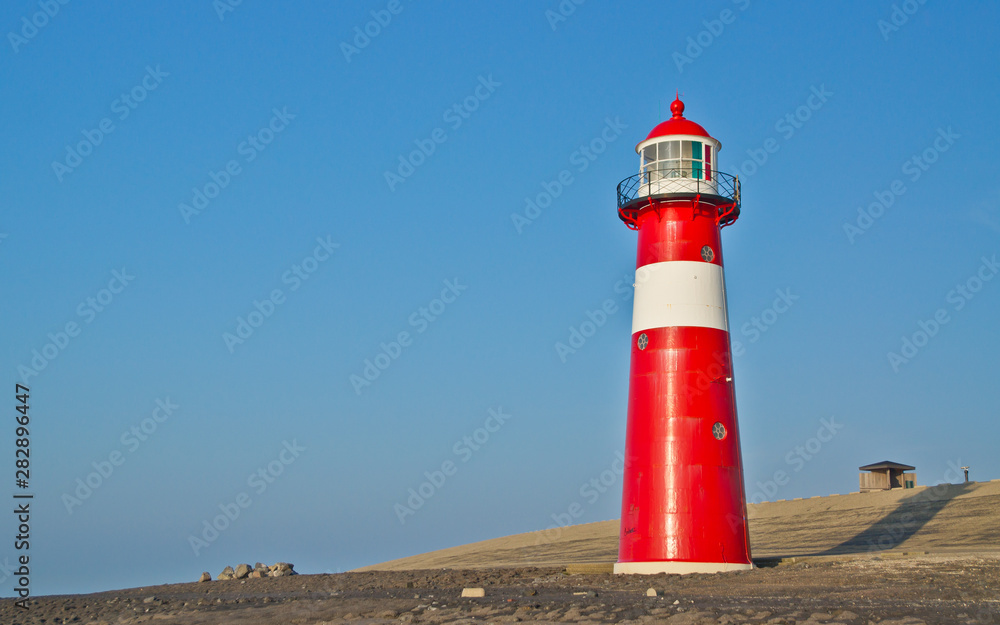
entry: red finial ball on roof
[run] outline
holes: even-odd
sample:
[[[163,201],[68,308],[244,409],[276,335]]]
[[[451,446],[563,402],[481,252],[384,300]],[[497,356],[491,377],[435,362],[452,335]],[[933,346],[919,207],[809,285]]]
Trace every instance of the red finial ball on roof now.
[[[708,133],[703,127],[696,123],[687,119],[683,115],[686,106],[677,96],[670,106],[672,117],[656,126],[649,134],[646,139],[647,140],[657,137],[673,135],[688,135],[710,137]]]
[[[673,118],[682,118],[685,107],[684,103],[677,97],[671,104],[670,109],[673,114]]]

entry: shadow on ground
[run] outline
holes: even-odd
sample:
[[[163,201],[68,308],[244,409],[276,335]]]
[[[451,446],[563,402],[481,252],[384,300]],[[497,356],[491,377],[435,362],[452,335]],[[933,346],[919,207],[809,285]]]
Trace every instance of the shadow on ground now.
[[[954,499],[970,489],[971,483],[955,484],[943,484],[927,488],[901,501],[895,509],[878,521],[849,539],[826,550],[812,555],[833,555],[867,553],[889,550],[899,546],[914,535]]]

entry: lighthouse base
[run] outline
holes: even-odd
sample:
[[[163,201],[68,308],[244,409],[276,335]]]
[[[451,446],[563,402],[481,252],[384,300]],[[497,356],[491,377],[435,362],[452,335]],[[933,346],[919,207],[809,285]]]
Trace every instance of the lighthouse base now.
[[[614,565],[614,574],[630,574],[649,575],[662,573],[675,574],[712,573],[725,572],[743,570],[749,570],[753,568],[753,564],[731,563],[689,562],[683,561],[656,561],[654,562],[619,562]]]

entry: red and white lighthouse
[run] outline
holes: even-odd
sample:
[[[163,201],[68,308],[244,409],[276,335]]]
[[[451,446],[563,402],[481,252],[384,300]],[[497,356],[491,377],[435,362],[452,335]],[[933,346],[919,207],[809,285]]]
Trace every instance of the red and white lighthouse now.
[[[740,180],[715,169],[721,144],[701,126],[683,117],[684,105],[678,98],[671,105],[672,118],[657,125],[635,149],[640,156],[640,173],[625,179],[618,186],[618,215],[630,229],[638,231],[637,262],[631,346],[630,378],[619,555],[615,573],[704,573],[752,568],[749,544],[721,245],[721,229],[735,222],[740,214]]]

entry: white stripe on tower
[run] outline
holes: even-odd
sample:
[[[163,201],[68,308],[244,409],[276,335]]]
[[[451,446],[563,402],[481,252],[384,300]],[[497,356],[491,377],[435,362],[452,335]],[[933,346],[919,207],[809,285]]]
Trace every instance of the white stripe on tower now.
[[[728,331],[723,266],[714,263],[691,261],[667,261],[645,265],[637,269],[636,275],[632,333],[662,327],[707,327]]]

